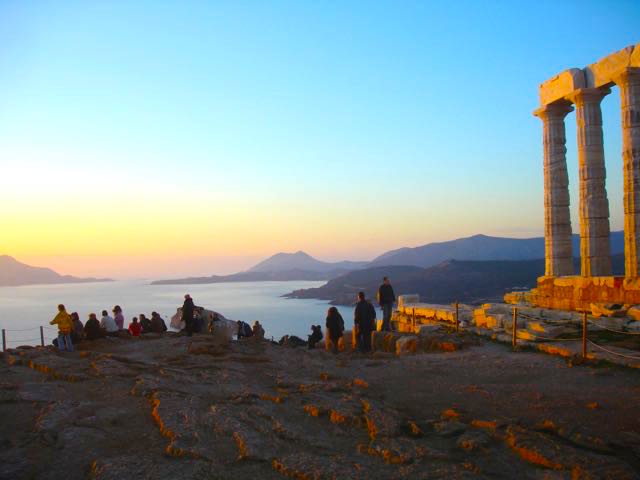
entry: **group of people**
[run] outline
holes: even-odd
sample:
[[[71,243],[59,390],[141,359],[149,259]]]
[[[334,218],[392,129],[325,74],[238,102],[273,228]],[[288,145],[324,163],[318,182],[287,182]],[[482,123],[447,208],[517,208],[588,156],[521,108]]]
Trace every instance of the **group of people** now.
[[[133,318],[127,329],[124,328],[125,320],[121,306],[117,305],[112,309],[113,317],[108,314],[107,310],[102,310],[102,317],[98,321],[96,313],[90,313],[86,322],[82,323],[77,312],[68,313],[64,305],[60,304],[58,308],[58,312],[50,324],[58,326],[58,337],[52,342],[59,350],[73,352],[73,345],[83,340],[96,340],[108,336],[132,335],[136,337],[146,333],[162,333],[167,331],[166,323],[156,311],[152,312],[150,320],[143,314]]]
[[[196,306],[190,294],[186,293],[181,311],[181,319],[184,324],[184,330],[189,337],[196,333],[211,332],[220,318],[216,312],[211,313],[208,323],[202,313],[206,313],[203,307]],[[259,321],[254,321],[253,326],[243,321],[238,320],[236,336],[238,340],[245,338],[264,339],[265,333],[264,329]]]
[[[375,309],[371,302],[366,299],[365,293],[361,291],[357,296],[357,301],[354,311],[354,326],[357,348],[364,353],[371,351],[371,333],[377,330],[376,321],[377,317]],[[383,315],[381,331],[391,331],[391,316],[395,299],[395,294],[388,278],[384,277],[383,282],[380,286],[377,293],[377,299]],[[332,306],[328,310],[326,320],[326,327],[333,351],[337,353],[339,341],[343,336],[345,328],[343,319],[336,307]],[[312,333],[309,337],[309,344],[310,348],[322,339],[322,333],[317,326],[312,326]]]
[[[62,351],[73,351],[73,345],[83,339],[94,340],[108,336],[130,335],[136,337],[148,333],[162,333],[167,331],[167,324],[155,310],[148,319],[145,314],[134,317],[126,330],[124,326],[125,320],[121,306],[117,305],[112,309],[113,317],[105,310],[102,311],[102,317],[99,322],[95,313],[90,313],[87,321],[84,325],[76,312],[68,314],[64,305],[60,303],[57,314],[50,324],[58,326],[58,336],[53,343]],[[364,292],[358,292],[354,313],[354,327],[358,350],[365,352],[371,351],[371,333],[376,330],[376,311],[371,302],[366,299]],[[182,308],[182,317],[187,335],[203,331],[204,327],[201,313],[205,310],[195,305],[191,296],[186,294]],[[390,321],[395,294],[388,278],[384,277],[383,283],[378,290],[377,299],[383,314],[381,330],[391,331]],[[333,346],[334,352],[338,352],[338,343],[345,330],[344,320],[336,307],[332,306],[327,311],[326,324],[329,340]],[[252,327],[244,321],[237,321],[237,339],[245,338],[264,339],[265,331],[261,324],[256,320]],[[322,329],[320,325],[313,325],[308,341],[308,347],[312,348],[323,339]],[[215,312],[210,319],[209,331],[218,319]]]

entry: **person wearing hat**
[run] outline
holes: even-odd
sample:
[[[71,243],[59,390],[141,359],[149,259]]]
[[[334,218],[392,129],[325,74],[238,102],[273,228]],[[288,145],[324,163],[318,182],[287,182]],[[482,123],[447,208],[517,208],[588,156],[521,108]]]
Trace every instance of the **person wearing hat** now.
[[[182,320],[185,324],[185,329],[188,336],[192,336],[194,328],[193,318],[195,307],[193,300],[189,294],[186,294],[182,309]]]

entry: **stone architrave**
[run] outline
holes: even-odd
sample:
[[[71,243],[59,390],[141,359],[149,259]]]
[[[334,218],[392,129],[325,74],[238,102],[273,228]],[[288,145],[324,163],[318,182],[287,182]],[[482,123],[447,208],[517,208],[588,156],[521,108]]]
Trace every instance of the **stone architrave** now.
[[[570,203],[566,157],[566,137],[564,119],[573,109],[568,101],[560,101],[542,107],[534,112],[543,122],[544,168],[544,209],[545,231],[545,276],[564,276],[573,274],[572,235],[569,207]]]
[[[576,110],[577,137],[579,168],[579,200],[581,275],[585,277],[611,275],[609,206],[605,182],[606,174],[603,140],[601,101],[611,91],[607,88],[584,88],[576,91],[566,98],[574,102]]]
[[[623,143],[622,149],[623,161],[623,183],[625,259],[625,277],[630,278],[638,278],[640,274],[639,254],[640,248],[640,68],[636,67],[627,69],[612,80],[620,87]]]

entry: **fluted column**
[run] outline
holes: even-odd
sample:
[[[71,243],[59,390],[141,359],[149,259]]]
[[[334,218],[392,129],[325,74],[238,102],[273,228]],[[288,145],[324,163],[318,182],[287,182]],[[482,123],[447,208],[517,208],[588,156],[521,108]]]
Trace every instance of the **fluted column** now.
[[[603,141],[602,116],[600,104],[603,98],[610,93],[609,89],[586,88],[577,90],[568,98],[574,102],[576,109],[577,137],[579,169],[579,200],[581,275],[586,277],[593,276],[611,276],[609,205],[605,183],[606,175]]]
[[[625,276],[629,278],[637,278],[640,274],[639,258],[640,244],[640,95],[640,68],[628,68],[625,72],[613,79],[620,89],[621,102],[623,147],[622,152],[623,157],[624,209],[625,270]]]
[[[544,210],[545,232],[545,276],[561,276],[573,274],[572,236],[569,207],[570,203],[566,157],[566,139],[564,119],[568,113],[572,111],[571,103],[562,101],[544,106],[534,112],[543,122],[544,168]]]

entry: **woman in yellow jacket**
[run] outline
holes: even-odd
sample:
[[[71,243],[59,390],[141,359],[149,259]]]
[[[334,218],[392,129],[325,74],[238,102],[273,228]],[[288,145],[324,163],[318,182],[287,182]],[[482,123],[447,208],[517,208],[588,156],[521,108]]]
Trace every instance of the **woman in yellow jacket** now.
[[[65,351],[65,344],[67,350],[72,353],[73,347],[71,338],[71,334],[73,327],[73,322],[71,316],[67,313],[64,305],[60,304],[58,307],[59,312],[50,323],[51,325],[58,324],[58,349],[61,351]]]

